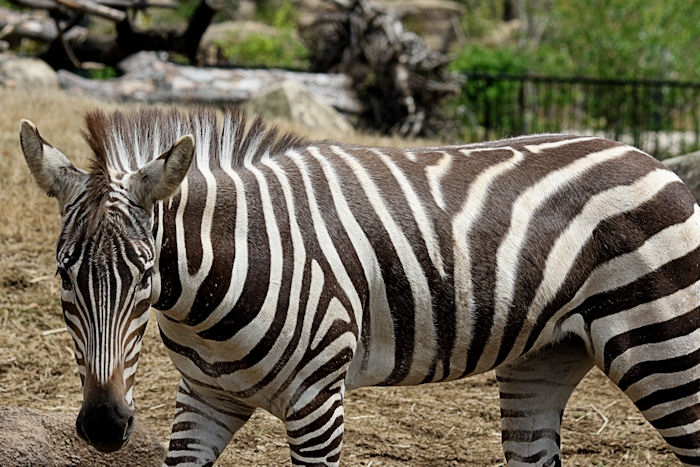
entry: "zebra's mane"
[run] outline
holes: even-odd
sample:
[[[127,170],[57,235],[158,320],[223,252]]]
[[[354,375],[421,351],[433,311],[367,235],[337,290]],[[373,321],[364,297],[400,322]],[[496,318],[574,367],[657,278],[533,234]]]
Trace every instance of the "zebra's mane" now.
[[[106,213],[106,200],[112,180],[122,174],[136,171],[168,150],[179,137],[189,134],[195,137],[195,153],[192,165],[200,171],[214,172],[226,168],[235,169],[264,158],[282,154],[290,149],[301,149],[309,144],[304,139],[289,133],[281,134],[276,127],[269,128],[259,116],[249,125],[245,114],[235,109],[226,109],[222,122],[215,110],[199,107],[186,113],[173,109],[166,111],[150,109],[141,109],[126,113],[116,111],[108,114],[99,110],[87,113],[85,117],[86,129],[83,134],[93,153],[90,166],[86,203],[90,206],[87,222],[88,234],[95,233]]]
[[[195,139],[195,153],[193,165],[199,169],[213,171],[228,167],[235,169],[264,158],[281,154],[290,149],[300,149],[309,144],[302,138],[289,133],[280,133],[276,127],[269,127],[259,116],[249,125],[245,114],[237,109],[226,109],[222,122],[215,110],[199,107],[186,113],[173,109],[167,111],[150,109],[141,109],[126,113],[118,111],[107,114],[99,110],[87,113],[85,117],[86,129],[82,134],[93,151],[90,167],[91,174],[106,181],[114,174],[134,172],[167,151],[178,138],[191,133]]]

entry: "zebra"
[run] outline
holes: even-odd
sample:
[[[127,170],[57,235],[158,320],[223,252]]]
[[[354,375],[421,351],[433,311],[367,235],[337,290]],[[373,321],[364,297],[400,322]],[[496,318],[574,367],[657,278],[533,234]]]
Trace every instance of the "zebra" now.
[[[21,121],[20,142],[29,169],[39,186],[58,201],[61,218],[56,254],[65,322],[73,341],[84,397],[76,423],[77,434],[100,451],[116,451],[127,442],[134,423],[133,383],[150,305],[155,308],[161,338],[181,375],[165,465],[212,465],[257,407],[283,420],[293,465],[339,465],[343,432],[345,391],[364,386],[416,385],[457,379],[495,369],[500,396],[503,452],[508,465],[560,465],[560,425],[567,399],[594,364],[630,398],[682,463],[700,465],[700,208],[678,177],[649,155],[628,145],[596,137],[555,134],[526,136],[485,143],[406,149],[371,147],[305,139],[279,131],[234,109],[220,114],[204,107],[187,110],[89,111],[84,136],[93,153],[89,170],[78,169],[27,120]]]

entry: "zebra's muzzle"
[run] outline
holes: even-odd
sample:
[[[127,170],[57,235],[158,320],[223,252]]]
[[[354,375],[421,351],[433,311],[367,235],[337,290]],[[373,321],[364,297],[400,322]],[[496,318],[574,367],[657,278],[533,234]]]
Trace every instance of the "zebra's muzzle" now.
[[[112,452],[120,449],[127,443],[134,427],[134,417],[132,411],[125,402],[116,402],[107,394],[103,393],[83,402],[83,406],[76,420],[76,430],[79,437],[101,452]]]

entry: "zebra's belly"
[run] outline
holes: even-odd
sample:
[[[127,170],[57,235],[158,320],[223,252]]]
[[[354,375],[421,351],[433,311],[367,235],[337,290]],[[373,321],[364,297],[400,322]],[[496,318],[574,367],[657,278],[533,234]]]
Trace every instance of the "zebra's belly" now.
[[[371,335],[362,335],[349,367],[345,387],[349,389],[360,387],[383,385],[415,385],[432,382],[448,381],[486,372],[518,358],[525,353],[547,344],[559,338],[563,333],[561,323],[538,327],[537,321],[542,309],[533,310],[531,316],[519,320],[517,329],[509,328],[509,310],[471,306],[447,311],[446,315],[451,315],[450,327],[438,322],[432,309],[414,310],[414,322],[420,322],[418,314],[428,317],[412,329],[410,333],[398,326],[388,310],[375,310],[370,314],[371,324],[363,329],[372,331]],[[476,328],[486,322],[490,323],[489,331],[485,332]],[[564,313],[565,309],[553,311],[556,316]],[[529,337],[535,343],[527,346]]]

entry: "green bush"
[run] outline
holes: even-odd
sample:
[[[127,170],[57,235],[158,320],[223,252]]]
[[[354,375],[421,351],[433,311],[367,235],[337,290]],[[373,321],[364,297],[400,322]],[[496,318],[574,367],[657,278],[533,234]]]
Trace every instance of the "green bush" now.
[[[281,2],[277,0],[266,0],[259,3],[256,18],[260,21],[270,25],[277,29],[278,35],[268,35],[257,33],[243,34],[233,33],[226,41],[219,41],[216,45],[220,47],[225,58],[231,63],[242,66],[261,66],[299,69],[308,68],[309,64],[308,58],[309,52],[296,33],[297,13],[293,5],[287,1]]]
[[[499,80],[466,79],[458,95],[446,101],[447,110],[460,124],[456,131],[459,138],[471,140],[485,138],[484,129],[495,125],[493,118],[499,117],[498,126],[505,128],[521,128],[523,124],[521,115],[511,109],[512,103],[517,103],[521,87],[520,83],[511,81]],[[488,48],[476,46],[470,46],[461,51],[449,67],[452,71],[467,73],[509,74],[518,75],[527,73],[529,66],[529,58],[514,48]],[[489,109],[483,112],[473,113],[474,109]]]
[[[226,59],[231,63],[242,66],[259,66],[289,68],[308,68],[308,51],[298,38],[290,31],[283,31],[277,36],[271,36],[255,33],[250,34],[243,37],[236,33],[232,34],[229,40],[217,43]]]

